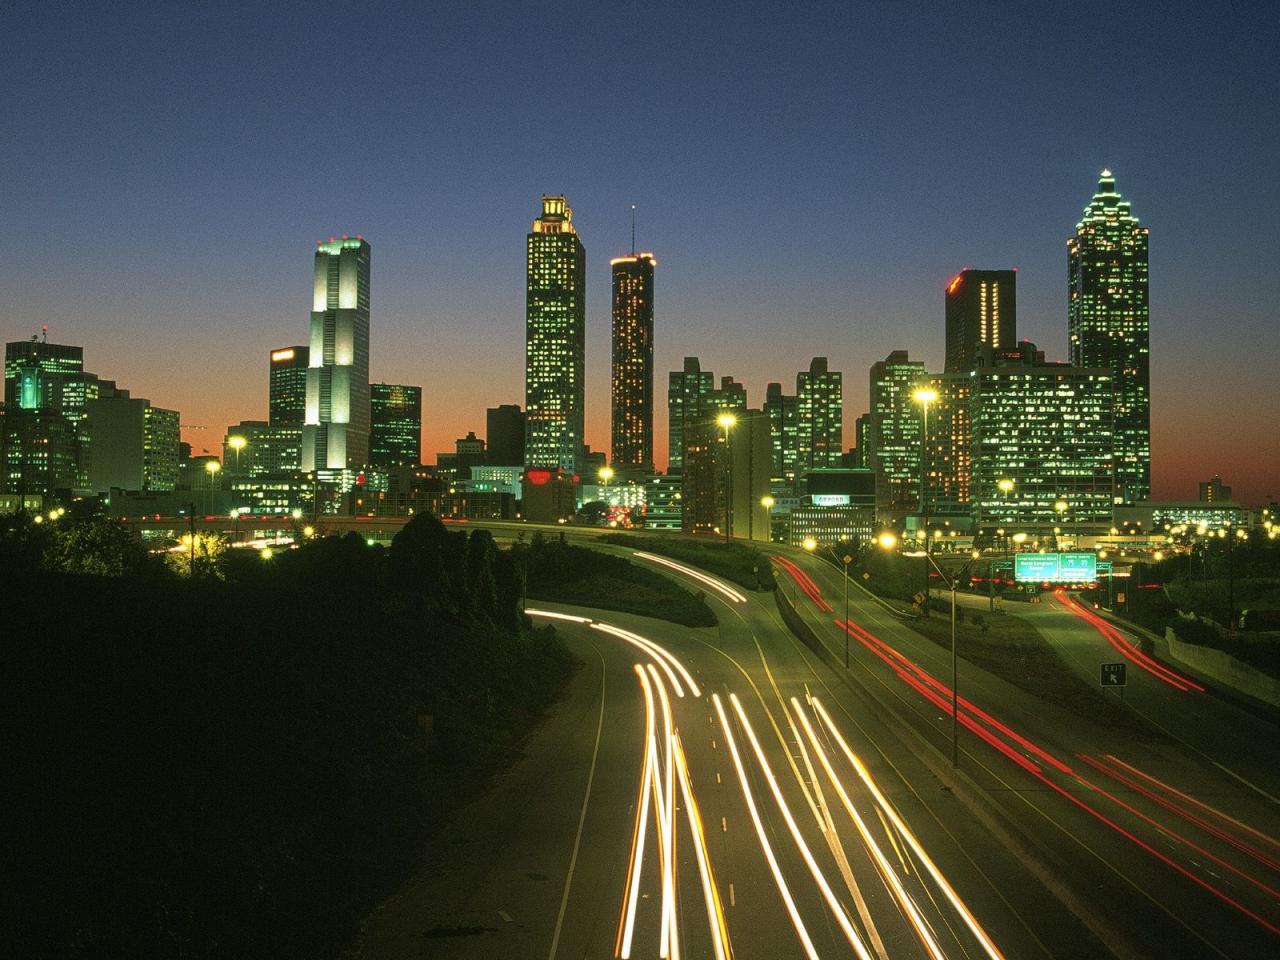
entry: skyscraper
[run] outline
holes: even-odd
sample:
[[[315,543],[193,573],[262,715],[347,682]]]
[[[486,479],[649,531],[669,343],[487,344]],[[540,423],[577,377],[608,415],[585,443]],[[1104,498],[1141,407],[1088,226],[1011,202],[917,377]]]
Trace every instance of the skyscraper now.
[[[873,434],[873,456],[868,465],[875,471],[878,518],[887,520],[899,518],[919,508],[922,414],[921,405],[913,399],[914,390],[928,379],[923,362],[910,360],[905,349],[890,352],[887,358],[872,365],[870,372],[871,429]]]
[[[679,472],[682,467],[686,424],[700,415],[703,397],[712,392],[714,381],[713,372],[701,371],[699,359],[695,357],[685,357],[682,370],[669,373],[668,403],[669,423],[669,455],[668,472]]]
[[[610,260],[612,276],[612,352],[611,407],[612,425],[610,458],[615,469],[651,473],[653,469],[653,361],[654,339],[654,270],[656,263],[651,253],[635,253]]]
[[[837,467],[843,450],[842,441],[842,374],[837,371],[829,371],[827,357],[814,357],[808,371],[801,371],[797,376],[797,425],[798,439],[797,468],[800,472],[816,469]]]
[[[965,268],[950,281],[946,288],[945,305],[946,343],[945,372],[952,373],[966,372],[972,365],[979,345],[984,344],[994,349],[1016,347],[1016,270],[973,270]]]
[[[360,235],[318,243],[315,258],[303,442],[302,469],[307,470],[343,470],[367,463],[370,419],[369,394],[370,246]]]
[[[416,466],[421,464],[421,435],[422,425],[421,402],[422,392],[419,386],[379,383],[371,384],[371,426],[369,464],[377,466]]]
[[[998,352],[984,348],[970,377],[971,495],[985,526],[1037,527],[1046,532],[1058,524],[1093,530],[1110,527],[1112,514],[1112,450],[1113,375],[1109,369],[1090,369],[1043,361],[1043,354],[1025,340],[1019,347]],[[999,489],[1001,479],[1014,481],[1007,491]],[[1067,509],[1061,516],[1054,506],[1062,500]]]
[[[523,466],[525,459],[526,417],[518,404],[503,404],[493,408],[488,408],[486,412],[486,457],[488,464],[496,466]]]
[[[269,425],[274,426],[302,426],[305,421],[307,372],[309,365],[309,348],[301,345],[274,349],[270,353],[269,400]]]
[[[1116,396],[1114,423],[1116,497],[1127,502],[1150,499],[1150,451],[1148,231],[1131,213],[1131,205],[1115,190],[1115,179],[1109,170],[1103,170],[1095,193],[1068,243],[1070,361],[1076,367],[1109,369],[1113,373]]]
[[[534,220],[527,238],[526,338],[526,407],[527,423],[526,464],[544,468],[561,467],[571,474],[577,474],[583,448],[585,335],[586,251],[573,225],[572,212],[563,196],[542,196],[542,215]]]
[[[762,411],[769,423],[770,431],[773,481],[779,483],[794,482],[797,470],[798,442],[798,422],[797,396],[784,394],[781,382],[769,382],[766,387],[766,395]]]
[[[132,491],[168,491],[176,488],[178,478],[179,416],[177,411],[154,407],[148,400],[129,396],[124,391],[114,396],[88,400],[88,423],[93,439],[94,454],[90,472],[90,488],[96,493],[106,493],[115,488]]]

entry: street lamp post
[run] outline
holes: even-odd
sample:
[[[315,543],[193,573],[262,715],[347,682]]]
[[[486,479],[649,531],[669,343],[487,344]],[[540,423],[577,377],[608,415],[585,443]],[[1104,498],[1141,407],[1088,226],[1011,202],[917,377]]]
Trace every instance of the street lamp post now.
[[[216,460],[210,460],[205,463],[205,468],[209,475],[209,504],[207,513],[213,513],[214,497],[214,484],[217,474],[222,468],[222,464]]]
[[[614,469],[606,465],[598,471],[599,478],[603,481],[604,487],[604,501],[606,505],[605,520],[607,526],[609,519],[609,501],[608,488],[610,479],[614,476]]]
[[[240,452],[246,446],[247,442],[244,436],[234,435],[227,438],[227,445],[231,447],[235,452],[235,472],[238,477],[240,474]]]
[[[769,495],[762,497],[760,503],[766,510],[766,525],[768,542],[772,542],[771,512],[775,502],[774,496]]]
[[[927,480],[928,424],[929,404],[937,400],[938,393],[930,387],[920,387],[913,392],[913,399],[922,405],[920,489],[920,509],[925,545],[924,585],[922,610],[924,615],[928,616],[929,584],[930,541],[928,517],[928,503],[926,490]]]
[[[732,506],[733,496],[732,455],[730,445],[730,430],[736,422],[736,417],[728,412],[718,416],[717,423],[724,429],[725,456],[726,492],[725,515],[725,538],[726,544],[730,542],[732,535]]]
[[[842,565],[844,577],[844,623],[846,623],[844,649],[844,665],[847,671],[849,665],[849,633],[847,627],[849,620],[849,567],[854,557],[847,553],[837,556],[834,549],[829,548],[830,552]]]
[[[1064,521],[1064,516],[1069,506],[1068,502],[1064,499],[1060,498],[1055,501],[1054,506],[1054,511],[1058,514],[1059,520],[1059,526],[1061,527]],[[1073,542],[1073,549],[1078,548],[1078,544]]]

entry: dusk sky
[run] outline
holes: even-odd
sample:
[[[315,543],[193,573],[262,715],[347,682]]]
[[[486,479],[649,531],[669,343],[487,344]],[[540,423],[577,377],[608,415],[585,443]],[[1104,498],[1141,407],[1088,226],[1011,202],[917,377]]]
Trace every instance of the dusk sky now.
[[[47,4],[8,5],[0,20],[2,40],[0,334],[21,340],[48,324],[51,341],[84,345],[87,368],[181,413],[194,447],[215,449],[228,423],[266,416],[267,351],[306,340],[314,241],[357,231],[372,243],[372,379],[423,385],[426,462],[471,428],[483,435],[485,406],[523,402],[525,236],[544,192],[566,194],[588,254],[587,442],[608,449],[609,258],[629,250],[629,205],[638,206],[638,247],[656,253],[656,448],[666,460],[666,373],[692,354],[708,369],[745,381],[754,406],[771,378],[788,384],[819,354],[845,375],[845,447],[867,402],[869,365],[897,347],[942,368],[944,284],[960,268],[1018,268],[1019,335],[1066,359],[1066,241],[1106,166],[1150,233],[1154,497],[1194,500],[1197,481],[1219,472],[1246,504],[1280,494],[1280,362],[1276,334],[1280,302],[1280,5],[1022,3],[958,10],[959,5],[767,4]]]

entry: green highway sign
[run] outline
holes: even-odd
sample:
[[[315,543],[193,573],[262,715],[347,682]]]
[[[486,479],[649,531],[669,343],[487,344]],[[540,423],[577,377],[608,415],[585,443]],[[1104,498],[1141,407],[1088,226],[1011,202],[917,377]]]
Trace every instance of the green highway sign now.
[[[1089,552],[1073,552],[1069,553],[1021,553],[1015,555],[1015,580],[1019,582],[1040,583],[1091,583],[1097,578],[1097,567],[1096,554]]]

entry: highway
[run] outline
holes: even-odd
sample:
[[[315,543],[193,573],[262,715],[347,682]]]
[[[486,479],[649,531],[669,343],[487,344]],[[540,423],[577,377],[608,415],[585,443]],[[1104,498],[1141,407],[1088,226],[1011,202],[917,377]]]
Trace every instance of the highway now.
[[[359,953],[361,957],[834,957],[891,958],[1098,957],[1107,950],[960,801],[892,716],[845,684],[782,625],[772,595],[713,587],[706,573],[635,558],[705,593],[720,619],[719,628],[694,630],[647,618],[545,604],[538,618],[553,622],[585,664],[566,699],[530,743],[523,758],[484,799],[446,828],[427,871],[372,916]]]
[[[960,651],[960,777],[1000,809],[1042,883],[1054,888],[1112,951],[1121,956],[1274,957],[1280,949],[1280,807],[1258,788],[1274,778],[1276,727],[1166,674],[1131,664],[1129,696],[1143,716],[1154,721],[1150,736],[1115,730],[1049,706],[965,662]],[[862,678],[870,694],[936,750],[948,750],[951,729],[949,653],[918,635],[855,584],[851,590],[849,631],[842,627],[842,575],[818,558],[782,551],[785,575],[816,635],[838,656],[847,636],[851,641],[851,674]],[[1047,639],[1069,650],[1076,668],[1097,682],[1097,662],[1123,657],[1103,630],[1057,600],[1018,611],[1045,629]]]

